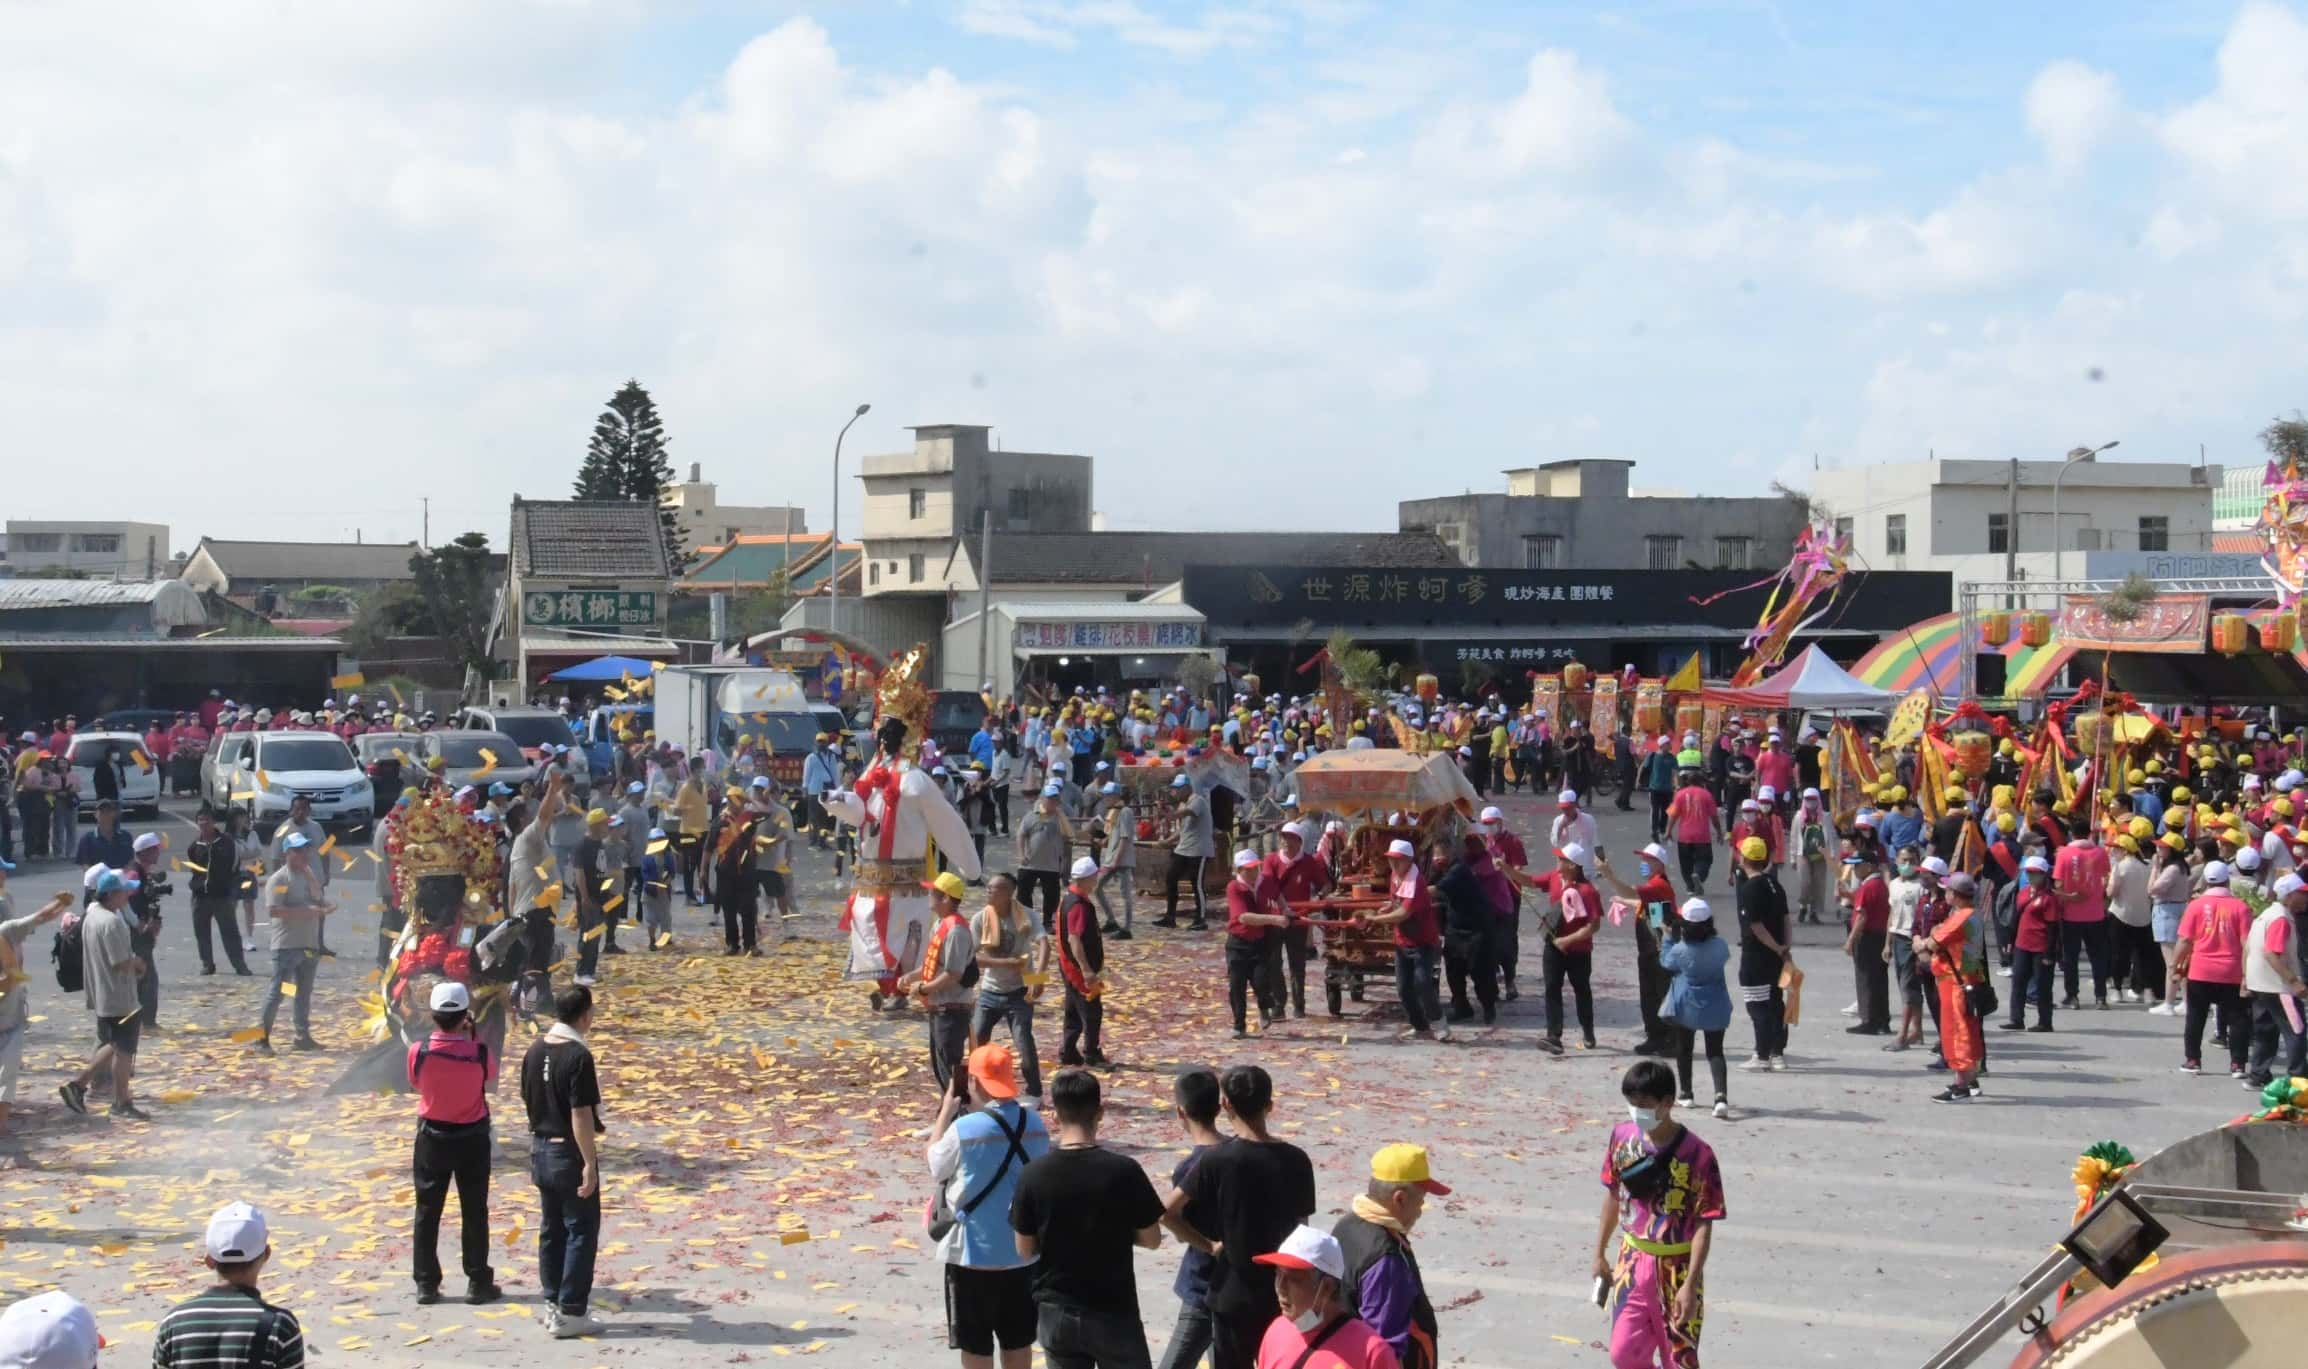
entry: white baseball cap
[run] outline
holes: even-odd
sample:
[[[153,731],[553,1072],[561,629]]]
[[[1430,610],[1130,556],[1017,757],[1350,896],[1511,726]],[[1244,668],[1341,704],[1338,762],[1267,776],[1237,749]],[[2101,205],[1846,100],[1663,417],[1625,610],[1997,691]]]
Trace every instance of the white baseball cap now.
[[[2207,863],[2203,868],[2203,879],[2208,884],[2228,884],[2231,873],[2229,866],[2223,862],[2215,860]]]
[[[1233,859],[1233,866],[1237,869],[1253,867],[1259,864],[1259,857],[1256,852],[1248,848],[1244,848],[1236,853]]]
[[[1118,782],[1108,781],[1101,786],[1099,793],[1103,796],[1108,796],[1117,794],[1121,791]]]
[[[1280,829],[1281,834],[1298,838],[1302,841],[1306,840],[1307,832],[1305,824],[1299,821],[1294,821],[1283,825]]]
[[[1189,777],[1183,774],[1179,774],[1172,780],[1171,788],[1181,788],[1188,787],[1192,782]]]
[[[110,868],[100,862],[89,867],[84,871],[83,884],[85,890],[94,890],[102,876],[110,872]]]
[[[1590,852],[1581,844],[1575,842],[1564,845],[1557,853],[1559,857],[1574,864],[1584,871],[1590,867]]]
[[[1739,807],[1741,811],[1760,811],[1760,804],[1755,798],[1746,798],[1741,800]]]
[[[1709,921],[1712,917],[1712,911],[1710,906],[1703,898],[1693,897],[1683,903],[1679,911],[1681,918],[1687,922]]]
[[[162,844],[162,837],[156,832],[146,832],[135,837],[132,843],[132,850],[139,852],[159,848]]]
[[[462,984],[452,981],[445,981],[435,986],[430,997],[430,1010],[436,1012],[459,1012],[469,1010],[471,1005],[470,991]]]
[[[1303,1224],[1295,1228],[1272,1253],[1253,1256],[1253,1262],[1265,1265],[1314,1271],[1342,1281],[1345,1276],[1345,1258],[1339,1242],[1329,1234]]]
[[[2247,845],[2238,850],[2234,863],[2235,869],[2248,873],[2256,871],[2262,862],[2259,851],[2254,847]]]
[[[293,832],[285,838],[283,843],[284,849],[292,850],[299,849],[310,845],[310,838],[300,832]]]
[[[2039,855],[2032,855],[2025,858],[2022,862],[2022,869],[2042,873],[2048,873],[2052,870],[2050,863],[2043,857]]]
[[[1918,868],[1924,872],[1943,878],[1947,876],[1950,868],[1944,859],[1935,856],[1923,858]]]
[[[1802,792],[1801,797],[1805,799],[1817,799],[1822,797],[1821,792],[1817,787],[1807,787]]]
[[[1758,787],[1757,796],[1759,802],[1766,803],[1774,802],[1777,797],[1775,787],[1768,785]]]
[[[1076,880],[1095,878],[1099,870],[1098,861],[1091,857],[1085,856],[1077,859],[1073,864],[1070,871],[1070,878]]]
[[[1576,804],[1579,800],[1576,792],[1566,788],[1558,794],[1558,803],[1563,804]]]
[[[2304,881],[2297,873],[2287,872],[2275,881],[2272,890],[2275,897],[2282,898],[2308,888],[2308,881]]]
[[[627,787],[627,792],[631,794],[641,794],[646,792],[646,785],[641,781],[636,780],[629,783]]]
[[[1407,859],[1416,859],[1416,850],[1410,842],[1404,839],[1397,838],[1391,841],[1388,847],[1387,854],[1390,858],[1395,857]]]
[[[1504,821],[1502,810],[1495,806],[1490,806],[1482,809],[1479,820],[1484,823],[1500,823]]]
[[[209,1257],[220,1262],[245,1262],[258,1258],[270,1244],[266,1219],[260,1210],[245,1202],[234,1202],[219,1209],[211,1218],[206,1229],[204,1245]]]
[[[0,1315],[0,1365],[14,1369],[95,1369],[99,1362],[99,1351],[106,1346],[89,1309],[65,1291],[55,1290],[16,1301]]]
[[[1664,868],[1670,861],[1670,857],[1667,851],[1659,844],[1655,842],[1640,848],[1638,854],[1656,861]]]

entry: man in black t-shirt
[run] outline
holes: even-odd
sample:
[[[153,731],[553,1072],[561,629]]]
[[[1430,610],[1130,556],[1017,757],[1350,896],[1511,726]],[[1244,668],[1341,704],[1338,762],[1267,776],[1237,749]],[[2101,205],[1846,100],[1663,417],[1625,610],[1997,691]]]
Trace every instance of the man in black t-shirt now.
[[[1096,1144],[1102,1112],[1101,1091],[1095,1076],[1080,1068],[1064,1068],[1053,1077],[1049,1096],[1057,1122],[1057,1146],[1024,1168],[1009,1213],[1020,1255],[1035,1260],[1035,1297],[1038,1304],[1038,1341],[1050,1363],[1063,1369],[1148,1369],[1150,1361],[1134,1283],[1132,1248],[1158,1248],[1163,1206],[1138,1162]]]
[[[593,1000],[590,989],[576,984],[555,995],[555,1024],[528,1049],[521,1069],[521,1092],[532,1136],[532,1174],[543,1207],[538,1236],[538,1277],[547,1305],[544,1324],[555,1338],[566,1339],[599,1334],[603,1324],[587,1315],[601,1216],[597,1138],[604,1129],[600,1116],[601,1097],[595,1064],[584,1037],[592,1022]]]
[[[1254,1263],[1256,1257],[1274,1252],[1291,1232],[1315,1212],[1316,1196],[1312,1164],[1301,1148],[1269,1137],[1266,1126],[1274,1095],[1271,1078],[1261,1066],[1235,1066],[1221,1079],[1221,1102],[1240,1134],[1212,1148],[1194,1167],[1165,1212],[1165,1222],[1183,1243],[1218,1257],[1211,1273],[1208,1307],[1211,1319],[1213,1369],[1254,1369],[1264,1331],[1280,1312],[1273,1277]]]

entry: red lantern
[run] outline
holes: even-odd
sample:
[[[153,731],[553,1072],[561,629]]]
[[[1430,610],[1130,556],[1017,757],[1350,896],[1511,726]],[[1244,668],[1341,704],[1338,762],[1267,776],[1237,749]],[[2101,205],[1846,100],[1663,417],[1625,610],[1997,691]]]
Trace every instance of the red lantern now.
[[[2214,648],[2224,654],[2234,656],[2247,649],[2250,630],[2248,617],[2239,613],[2222,613],[2214,615],[2211,621],[2211,642]]]
[[[1987,646],[2000,648],[2011,639],[2011,613],[2004,611],[1994,611],[1985,615],[1982,620],[1982,640]]]
[[[2295,617],[2279,614],[2262,623],[2259,628],[2260,643],[2264,650],[2276,653],[2286,653],[2292,651],[2298,639],[2298,625]]]
[[[2050,642],[2052,633],[2051,617],[2047,612],[2032,611],[2020,615],[2020,638],[2024,646],[2031,648],[2041,648]]]

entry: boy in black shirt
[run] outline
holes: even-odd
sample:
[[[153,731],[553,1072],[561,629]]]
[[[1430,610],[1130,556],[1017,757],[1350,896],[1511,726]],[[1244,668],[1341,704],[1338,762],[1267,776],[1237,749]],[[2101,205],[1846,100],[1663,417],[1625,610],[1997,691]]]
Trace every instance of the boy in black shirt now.
[[[1261,1066],[1235,1066],[1221,1080],[1222,1105],[1241,1133],[1206,1152],[1195,1165],[1166,1211],[1165,1223],[1187,1245],[1218,1257],[1212,1270],[1208,1305],[1211,1319],[1213,1369],[1254,1369],[1262,1336],[1280,1311],[1272,1276],[1254,1263],[1257,1256],[1273,1253],[1289,1233],[1313,1214],[1317,1202],[1311,1160],[1299,1147],[1270,1138],[1265,1127],[1274,1096],[1271,1078]]]
[[[1742,842],[1738,853],[1745,876],[1736,893],[1740,935],[1739,984],[1755,1031],[1755,1056],[1742,1067],[1751,1070],[1785,1070],[1784,1052],[1788,1037],[1785,1021],[1785,995],[1779,983],[1783,970],[1793,966],[1792,949],[1788,939],[1788,902],[1764,840],[1751,836]]]
[[[1057,1146],[1025,1168],[1018,1182],[1009,1216],[1020,1255],[1037,1261],[1034,1283],[1039,1310],[1037,1339],[1051,1365],[1061,1369],[1146,1369],[1150,1362],[1138,1306],[1131,1248],[1158,1249],[1164,1207],[1137,1161],[1098,1146],[1096,1137],[1103,1110],[1098,1080],[1083,1068],[1064,1068],[1053,1077],[1049,1096],[1057,1121]]]

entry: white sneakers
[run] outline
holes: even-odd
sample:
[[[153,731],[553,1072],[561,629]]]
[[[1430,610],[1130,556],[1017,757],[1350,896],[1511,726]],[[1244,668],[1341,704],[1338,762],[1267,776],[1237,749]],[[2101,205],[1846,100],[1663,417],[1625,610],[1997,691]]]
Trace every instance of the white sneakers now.
[[[1754,1056],[1741,1064],[1739,1068],[1748,1071],[1765,1071],[1771,1068],[1770,1062],[1762,1056]]]
[[[548,1307],[545,1319],[545,1327],[554,1339],[574,1339],[599,1335],[606,1329],[604,1323],[589,1315],[566,1316],[557,1308]]]

